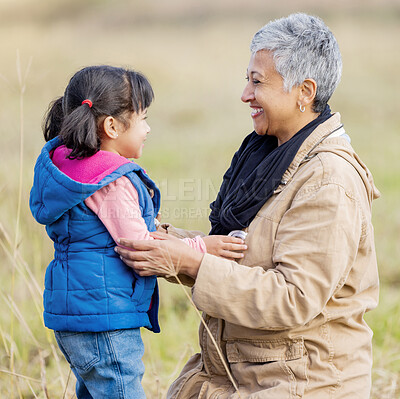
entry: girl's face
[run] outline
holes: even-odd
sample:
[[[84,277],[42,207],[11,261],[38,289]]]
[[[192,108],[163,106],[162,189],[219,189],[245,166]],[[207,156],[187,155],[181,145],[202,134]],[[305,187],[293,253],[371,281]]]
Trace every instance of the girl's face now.
[[[137,159],[141,157],[144,145],[147,135],[151,130],[146,120],[147,118],[147,109],[146,109],[138,113],[133,113],[129,119],[130,126],[125,130],[121,127],[118,137],[115,141],[115,150],[122,156],[128,158],[132,158]]]

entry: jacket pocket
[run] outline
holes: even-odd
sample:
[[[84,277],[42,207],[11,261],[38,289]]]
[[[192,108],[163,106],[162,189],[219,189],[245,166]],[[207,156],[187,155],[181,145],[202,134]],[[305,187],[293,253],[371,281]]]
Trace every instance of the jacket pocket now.
[[[139,303],[143,295],[144,289],[144,283],[143,279],[139,277],[136,273],[133,274],[132,287],[132,291],[131,298],[134,302]]]
[[[304,343],[303,338],[295,339],[263,340],[242,340],[228,341],[226,346],[227,356],[232,372],[240,387],[251,394],[248,399],[267,396],[273,398],[281,398],[285,397],[294,398],[302,398],[308,382],[307,372],[308,364],[308,359]]]
[[[143,277],[135,275],[135,279],[133,286],[133,292],[131,298],[136,304],[136,309],[140,312],[147,312],[149,309],[151,303],[151,299],[155,290],[156,282],[157,281],[156,277],[151,276],[149,277]]]

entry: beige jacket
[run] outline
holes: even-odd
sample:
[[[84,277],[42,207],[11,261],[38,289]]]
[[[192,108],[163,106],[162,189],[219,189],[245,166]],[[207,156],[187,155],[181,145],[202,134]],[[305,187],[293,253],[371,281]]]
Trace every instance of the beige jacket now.
[[[371,174],[345,138],[331,134],[340,128],[340,115],[336,114],[318,127],[306,140],[283,177],[281,184],[270,199],[266,202],[248,228],[246,242],[248,249],[243,259],[238,263],[206,254],[203,259],[193,290],[193,301],[204,313],[204,317],[223,353],[240,393],[236,392],[205,329],[201,325],[199,334],[202,353],[193,356],[170,388],[167,398],[186,399],[236,399],[240,398],[275,399],[297,398],[316,399],[334,398],[367,399],[370,391],[372,358],[371,343],[372,333],[363,319],[364,313],[376,307],[378,300],[378,275],[371,218],[371,202],[380,195],[374,186]],[[170,228],[172,234],[183,233]]]

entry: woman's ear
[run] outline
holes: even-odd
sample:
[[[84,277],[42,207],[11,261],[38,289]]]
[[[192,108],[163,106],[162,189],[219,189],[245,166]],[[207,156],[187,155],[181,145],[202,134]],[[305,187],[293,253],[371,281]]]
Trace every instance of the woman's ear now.
[[[300,86],[299,105],[302,106],[306,106],[313,103],[314,99],[316,95],[317,85],[316,81],[313,79],[305,79],[301,85]]]
[[[111,116],[107,116],[104,120],[102,124],[103,129],[104,133],[108,138],[112,139],[116,139],[118,136],[118,127],[117,120]]]

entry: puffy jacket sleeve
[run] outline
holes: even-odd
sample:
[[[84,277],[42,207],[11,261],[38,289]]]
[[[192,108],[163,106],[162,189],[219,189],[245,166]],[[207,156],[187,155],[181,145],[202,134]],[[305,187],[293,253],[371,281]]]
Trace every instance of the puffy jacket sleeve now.
[[[272,257],[275,268],[265,270],[261,267],[248,267],[207,254],[203,258],[193,291],[193,299],[197,306],[211,316],[224,319],[229,322],[250,328],[270,330],[283,330],[305,324],[320,314],[335,291],[343,285],[356,257],[363,224],[361,211],[357,201],[338,184],[327,184],[317,188],[308,189],[298,193],[280,221],[274,243]]]

